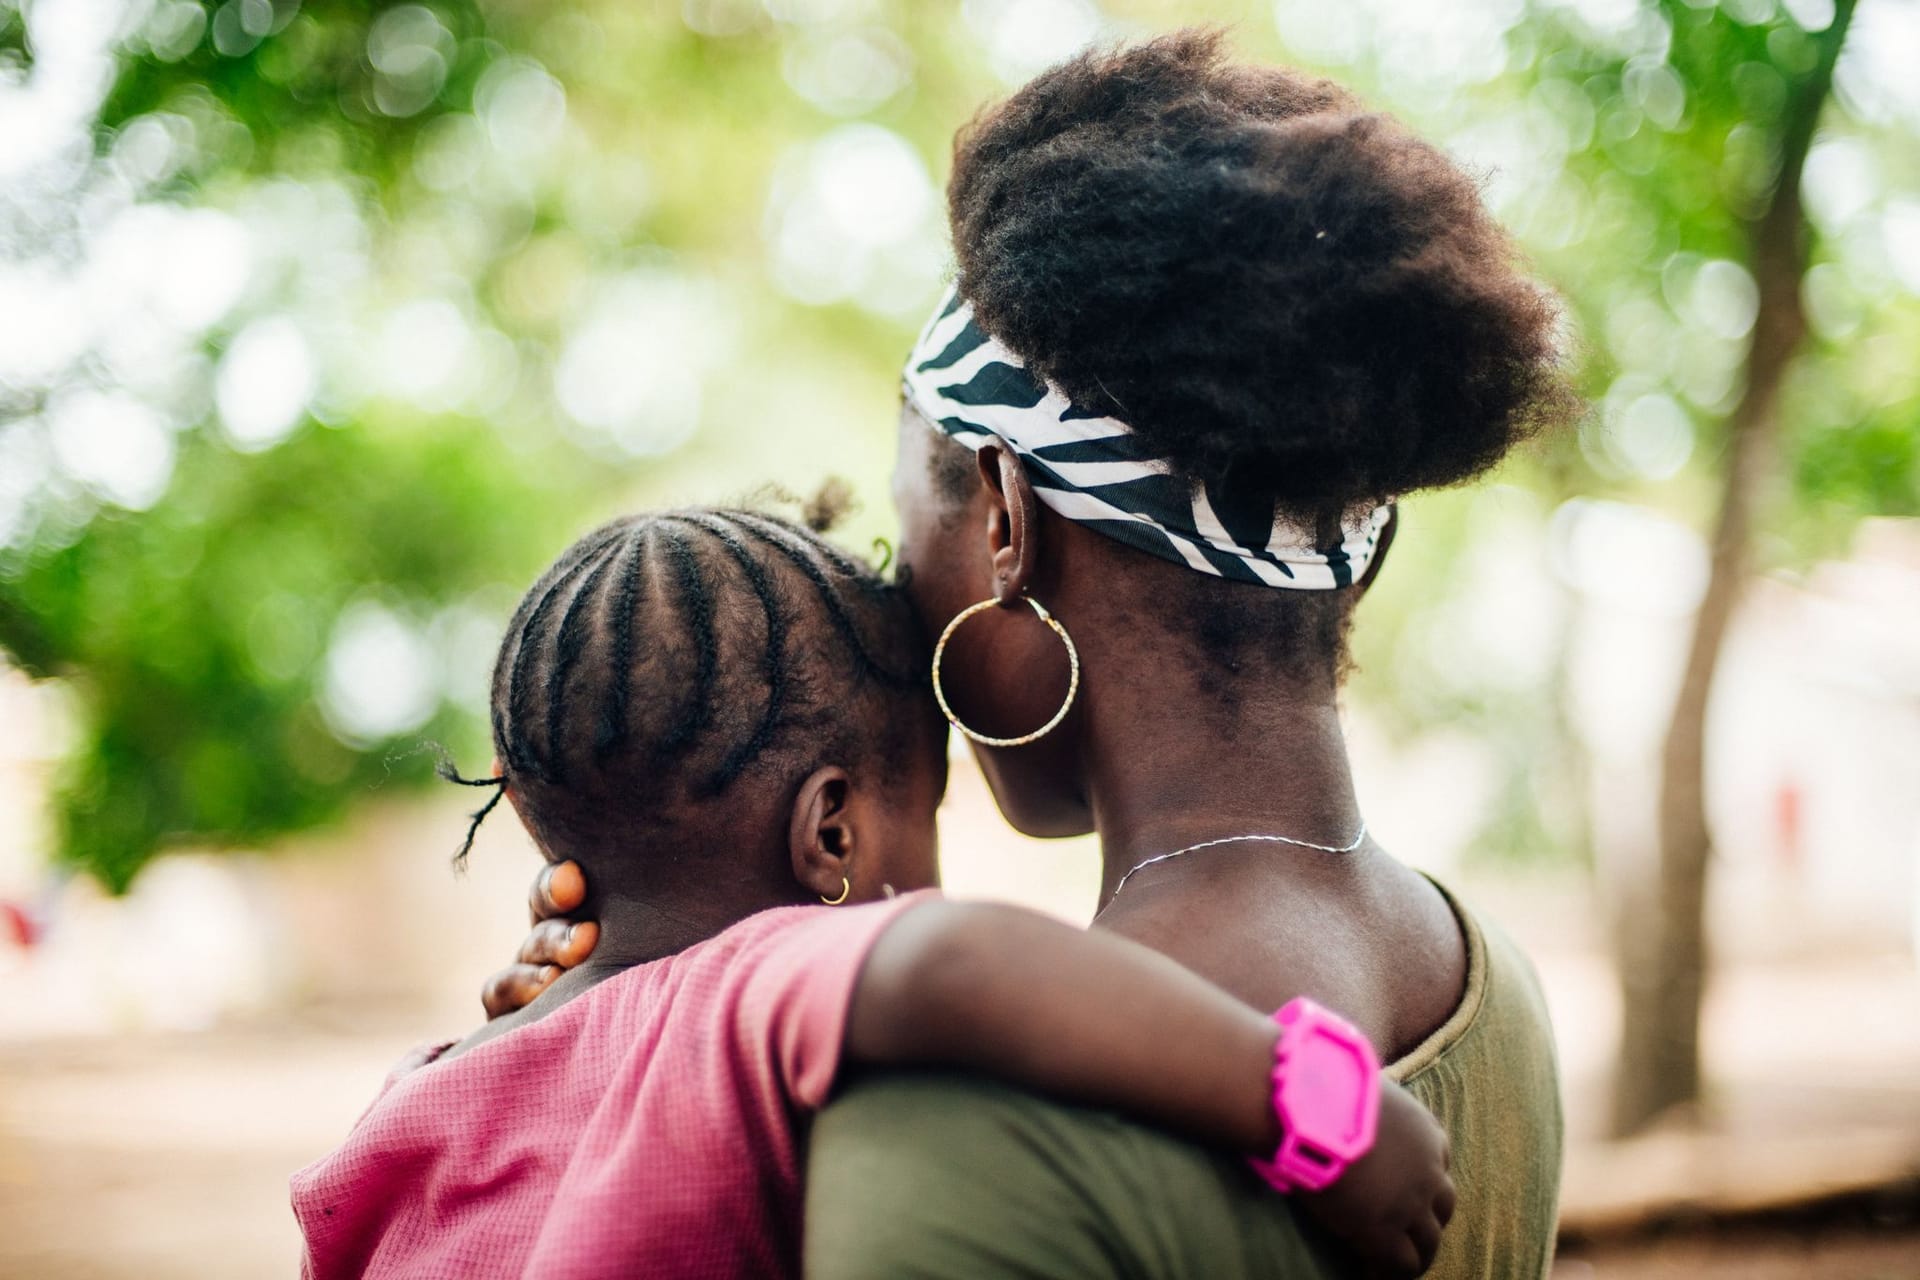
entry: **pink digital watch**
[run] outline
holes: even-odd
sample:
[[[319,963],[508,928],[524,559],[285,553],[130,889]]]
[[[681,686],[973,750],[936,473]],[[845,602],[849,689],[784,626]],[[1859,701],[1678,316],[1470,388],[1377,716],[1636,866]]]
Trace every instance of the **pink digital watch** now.
[[[1272,1016],[1281,1030],[1272,1073],[1273,1109],[1282,1135],[1274,1155],[1267,1159],[1249,1157],[1250,1166],[1278,1192],[1324,1190],[1373,1147],[1380,1101],[1380,1063],[1370,1043],[1356,1027],[1304,995],[1291,1000]]]

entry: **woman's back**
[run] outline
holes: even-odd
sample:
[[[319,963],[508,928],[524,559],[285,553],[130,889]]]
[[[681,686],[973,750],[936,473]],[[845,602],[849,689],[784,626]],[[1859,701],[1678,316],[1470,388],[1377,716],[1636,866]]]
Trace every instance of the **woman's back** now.
[[[1168,863],[1143,872],[1099,914],[1097,924],[1166,954],[1257,1009],[1276,1009],[1298,994],[1308,994],[1358,1026],[1388,1061],[1427,1041],[1459,1008],[1469,975],[1469,937],[1450,900],[1431,880],[1368,844],[1350,854],[1329,855],[1250,843],[1209,850],[1182,867]]]
[[[1154,1277],[1232,1280],[1236,1277],[1339,1275],[1333,1249],[1241,1166],[1103,1113],[1062,1107],[980,1082],[923,1076],[876,1079],[851,1089],[817,1120],[810,1141],[805,1248],[808,1274],[850,1280],[866,1277]],[[1442,1026],[1389,1069],[1442,1120],[1452,1138],[1458,1205],[1431,1274],[1438,1277],[1544,1276],[1551,1261],[1556,1216],[1562,1130],[1552,1038],[1535,977],[1517,948],[1455,905],[1466,952],[1465,994]]]

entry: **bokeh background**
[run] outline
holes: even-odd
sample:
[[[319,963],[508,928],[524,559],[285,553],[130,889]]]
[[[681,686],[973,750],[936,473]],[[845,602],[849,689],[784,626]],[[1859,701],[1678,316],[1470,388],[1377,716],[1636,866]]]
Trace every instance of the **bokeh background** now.
[[[1577,434],[1541,441],[1479,486],[1409,500],[1391,567],[1361,610],[1347,711],[1370,824],[1406,860],[1453,877],[1535,954],[1560,1033],[1572,1134],[1561,1275],[1920,1276],[1920,75],[1916,0],[1314,0],[1182,4],[1127,0],[0,0],[0,1275],[251,1276],[290,1272],[297,1252],[284,1175],[336,1142],[404,1048],[475,1023],[479,982],[517,946],[534,855],[507,818],[487,828],[464,879],[448,869],[468,798],[431,781],[437,743],[471,770],[485,768],[484,677],[508,610],[539,567],[592,522],[637,505],[801,494],[839,474],[863,501],[843,537],[863,551],[886,537],[897,363],[949,270],[941,193],[951,132],[982,104],[1085,45],[1197,22],[1225,24],[1241,53],[1331,73],[1457,154],[1568,305],[1567,339],[1594,407]],[[1013,837],[963,759],[944,816],[949,885],[1086,919],[1097,879],[1091,845]]]

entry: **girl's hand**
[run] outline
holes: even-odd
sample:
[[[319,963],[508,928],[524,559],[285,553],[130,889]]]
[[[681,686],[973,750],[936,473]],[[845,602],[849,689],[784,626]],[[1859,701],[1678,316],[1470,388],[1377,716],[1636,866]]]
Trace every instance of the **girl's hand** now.
[[[529,903],[533,927],[521,946],[515,963],[491,976],[483,986],[482,999],[489,1021],[532,1003],[564,970],[577,966],[591,953],[598,941],[598,923],[569,918],[585,902],[586,888],[583,873],[576,863],[569,861],[544,866],[531,888]]]
[[[1361,1265],[1361,1274],[1376,1277],[1413,1277],[1423,1274],[1433,1262],[1443,1230],[1454,1210],[1455,1192],[1449,1176],[1450,1146],[1445,1130],[1413,1096],[1396,1083],[1383,1079],[1378,1125],[1374,1147],[1323,1192],[1298,1194],[1300,1205],[1351,1250]]]

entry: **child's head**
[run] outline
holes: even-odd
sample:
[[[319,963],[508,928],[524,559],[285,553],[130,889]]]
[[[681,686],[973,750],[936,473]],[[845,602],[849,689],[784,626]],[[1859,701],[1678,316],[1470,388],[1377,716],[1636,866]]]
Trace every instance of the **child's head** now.
[[[934,813],[945,785],[945,726],[928,694],[925,640],[902,593],[814,533],[785,520],[749,511],[697,508],[623,518],[590,533],[563,553],[526,594],[506,631],[492,681],[492,735],[507,794],[547,858],[579,860],[597,897],[639,894],[655,900],[690,892],[751,908],[839,894],[846,879],[852,901],[935,883]]]

